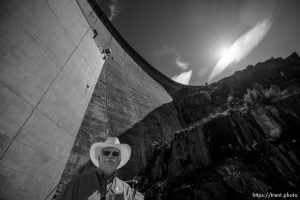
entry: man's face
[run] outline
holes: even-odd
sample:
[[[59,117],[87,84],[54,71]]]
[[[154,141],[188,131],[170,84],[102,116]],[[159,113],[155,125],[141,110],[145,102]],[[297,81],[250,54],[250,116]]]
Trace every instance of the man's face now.
[[[114,172],[120,163],[121,159],[121,155],[119,150],[115,148],[111,147],[109,147],[101,150],[98,161],[99,163],[99,167],[102,171],[112,173],[110,172]]]

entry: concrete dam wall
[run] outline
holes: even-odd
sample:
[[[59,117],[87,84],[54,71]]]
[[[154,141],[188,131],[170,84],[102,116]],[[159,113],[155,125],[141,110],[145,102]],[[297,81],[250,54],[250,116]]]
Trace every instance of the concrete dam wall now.
[[[133,153],[142,149],[135,149],[140,144],[132,138],[126,138],[122,140],[122,135],[148,116],[153,110],[158,109],[162,105],[172,101],[172,96],[183,86],[174,82],[159,72],[134,51],[114,28],[94,1],[78,0],[63,0],[59,1],[41,0],[5,0],[0,2],[0,42],[1,48],[0,116],[1,120],[0,125],[0,199],[45,199],[47,195],[52,194],[59,182],[65,183],[82,169],[89,164],[88,152],[91,143],[104,140],[108,136],[120,136],[121,142],[125,141],[131,144],[134,150]],[[155,137],[163,136],[165,132],[173,131],[179,127],[179,123],[177,119],[170,117],[171,123],[167,121],[160,124],[160,128]],[[111,56],[105,59],[102,53],[102,49],[111,49]],[[148,129],[159,120],[159,114],[155,114],[155,120],[148,124]],[[176,112],[170,104],[169,116],[176,116]],[[141,159],[133,156],[132,166]],[[147,124],[141,128],[136,130],[142,130],[147,128]],[[166,113],[162,111],[157,113]]]

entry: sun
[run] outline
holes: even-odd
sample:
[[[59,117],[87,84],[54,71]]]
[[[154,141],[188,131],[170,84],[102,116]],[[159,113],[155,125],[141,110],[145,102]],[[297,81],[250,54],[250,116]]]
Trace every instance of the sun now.
[[[228,48],[224,47],[220,49],[219,52],[220,57],[223,57],[226,53],[227,55],[228,49]]]
[[[219,54],[221,58],[227,57],[231,57],[232,52],[231,52],[229,47],[222,47],[221,49],[220,47]]]
[[[238,50],[235,45],[230,46],[232,47],[226,47],[220,48],[219,54],[220,54],[221,59],[223,62],[227,62],[229,63],[235,61],[238,57],[239,55]]]

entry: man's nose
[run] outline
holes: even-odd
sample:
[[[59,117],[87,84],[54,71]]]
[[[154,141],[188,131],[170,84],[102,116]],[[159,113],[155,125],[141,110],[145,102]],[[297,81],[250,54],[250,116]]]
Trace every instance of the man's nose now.
[[[110,158],[115,158],[112,154],[111,152],[107,157]]]

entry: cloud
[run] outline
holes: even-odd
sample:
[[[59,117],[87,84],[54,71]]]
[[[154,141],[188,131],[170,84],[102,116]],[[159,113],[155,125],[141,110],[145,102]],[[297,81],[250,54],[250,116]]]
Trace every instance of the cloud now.
[[[186,62],[182,60],[181,55],[177,50],[167,45],[163,45],[161,49],[154,51],[153,54],[158,57],[160,56],[173,55],[175,56],[175,62],[178,67],[183,71],[187,69],[189,67],[189,63]]]
[[[111,5],[109,6],[110,12],[109,20],[111,21],[112,20],[121,12],[121,5],[119,1],[117,0],[111,0]]]
[[[186,70],[188,68],[189,64],[190,63],[183,62],[180,57],[176,57],[175,63],[176,61],[177,66],[183,70]]]
[[[192,73],[192,70],[189,71],[185,72],[184,72],[180,74],[173,76],[171,79],[179,83],[183,84],[188,85],[190,81]]]
[[[270,29],[271,27],[272,22],[270,18],[266,18],[266,19],[256,25],[246,33],[236,40],[223,56],[221,58],[215,66],[208,79],[210,81],[216,76],[220,74],[222,72],[231,64],[235,62],[238,62],[249,54],[262,40],[266,35]]]

